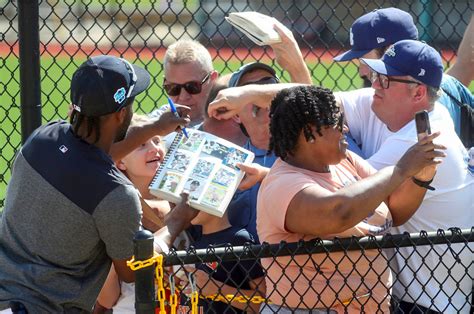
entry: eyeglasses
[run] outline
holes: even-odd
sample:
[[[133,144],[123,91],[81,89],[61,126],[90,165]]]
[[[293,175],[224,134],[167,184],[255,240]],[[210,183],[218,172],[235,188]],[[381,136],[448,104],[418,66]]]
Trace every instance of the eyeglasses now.
[[[242,85],[243,86],[253,84],[261,85],[270,84],[274,84],[279,83],[279,82],[278,78],[272,76],[270,77],[265,77],[257,81],[252,82],[248,82]]]
[[[125,104],[126,104],[125,100],[129,98],[136,84],[137,80],[137,76],[135,71],[132,65],[126,60],[121,58],[121,59],[124,63],[127,70],[129,74],[130,85],[129,86],[128,92],[126,94],[125,99],[121,102],[120,106],[116,109],[116,113],[117,112],[122,109]]]
[[[383,89],[388,89],[391,81],[403,83],[408,84],[415,84],[420,85],[421,83],[411,80],[396,79],[376,72],[371,72],[371,75],[370,80],[372,84],[377,80]]]
[[[193,81],[187,82],[183,84],[170,83],[166,83],[164,84],[164,88],[166,92],[169,96],[178,96],[181,92],[181,88],[185,89],[187,93],[194,95],[195,94],[199,94],[202,90],[202,85],[207,81],[208,81],[212,72],[209,72],[200,82],[198,81]]]

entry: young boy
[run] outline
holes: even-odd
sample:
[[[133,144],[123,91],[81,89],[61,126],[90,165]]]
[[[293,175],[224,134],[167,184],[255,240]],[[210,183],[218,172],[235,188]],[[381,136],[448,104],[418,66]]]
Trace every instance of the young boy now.
[[[220,301],[218,302],[213,301],[213,298],[207,299],[204,297],[218,294],[223,296],[228,295],[252,297],[258,295],[265,296],[265,283],[261,266],[258,261],[234,261],[224,262],[216,261],[218,262],[195,264],[196,269],[192,271],[199,296],[198,313],[258,313],[260,304],[248,303],[241,303],[235,300],[231,302]],[[241,246],[246,243],[254,244],[255,242],[251,234],[245,229],[231,226],[227,217],[227,213],[221,218],[201,211],[191,222],[194,225],[198,225],[202,226],[202,237],[198,240],[194,242],[192,246],[196,249],[204,249],[211,245],[215,248],[229,245],[236,246]],[[189,282],[188,282],[182,296],[178,313],[190,313],[191,307],[191,299],[185,296],[184,294],[190,295],[191,289]]]

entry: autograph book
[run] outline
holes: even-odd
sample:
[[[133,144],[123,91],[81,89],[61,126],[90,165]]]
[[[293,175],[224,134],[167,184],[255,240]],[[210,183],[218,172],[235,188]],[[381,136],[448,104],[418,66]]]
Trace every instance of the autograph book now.
[[[182,201],[180,195],[183,191],[188,193],[191,207],[217,216],[222,217],[236,190],[245,173],[236,167],[236,163],[251,164],[254,158],[253,153],[237,145],[211,134],[198,130],[188,129],[189,137],[185,137],[182,132],[177,133],[164,159],[149,186],[150,192],[157,197],[175,203]]]
[[[242,32],[256,44],[262,46],[281,42],[280,35],[275,31],[273,27],[278,21],[274,18],[257,12],[252,11],[248,12],[236,12],[230,13],[228,17],[224,17],[229,23]]]

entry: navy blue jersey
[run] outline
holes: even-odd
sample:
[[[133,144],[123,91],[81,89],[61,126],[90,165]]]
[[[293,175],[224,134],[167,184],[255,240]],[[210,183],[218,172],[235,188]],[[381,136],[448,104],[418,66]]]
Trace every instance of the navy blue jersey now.
[[[0,282],[9,284],[0,284],[0,310],[8,306],[8,300],[20,300],[31,313],[56,313],[69,312],[75,309],[90,311],[109,271],[112,259],[127,259],[133,255],[133,238],[140,225],[141,209],[137,191],[115,166],[110,156],[99,148],[84,141],[74,135],[69,124],[65,122],[52,122],[38,128],[29,138],[18,153],[14,164],[6,198],[5,210],[0,220]]]

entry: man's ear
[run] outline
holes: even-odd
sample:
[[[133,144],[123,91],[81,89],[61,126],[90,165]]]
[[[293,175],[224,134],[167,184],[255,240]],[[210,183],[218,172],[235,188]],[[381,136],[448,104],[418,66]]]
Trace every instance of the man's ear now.
[[[219,77],[219,73],[217,71],[213,70],[211,73],[210,78],[213,82],[214,81]]]
[[[241,124],[241,120],[239,116],[240,115],[234,115],[231,119],[237,123],[237,124]]]
[[[126,171],[127,169],[126,165],[124,164],[123,160],[119,160],[116,164],[116,165],[119,170]]]
[[[421,85],[417,85],[413,90],[413,97],[416,102],[419,102],[425,99],[425,97],[428,97],[427,93],[428,87],[425,85],[419,84]]]
[[[125,106],[116,113],[116,117],[119,123],[120,124],[124,122],[124,121],[127,117],[129,113],[128,112],[129,109],[128,106]]]

